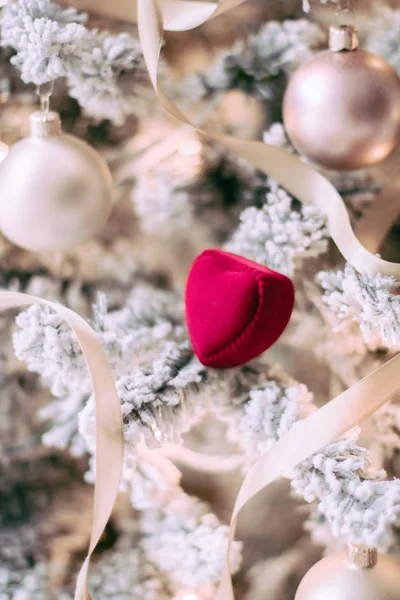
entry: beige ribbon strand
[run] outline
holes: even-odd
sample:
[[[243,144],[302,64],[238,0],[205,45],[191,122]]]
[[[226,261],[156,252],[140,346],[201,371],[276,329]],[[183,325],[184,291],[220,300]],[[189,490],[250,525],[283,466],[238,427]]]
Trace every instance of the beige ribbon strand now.
[[[400,354],[305,420],[298,423],[267,452],[259,458],[246,477],[240,490],[233,512],[229,540],[229,547],[233,541],[238,514],[245,504],[262,489],[335,439],[339,438],[386,403],[400,388],[397,382],[400,363]],[[90,600],[87,581],[90,558],[110,517],[119,489],[123,459],[123,431],[120,404],[112,375],[100,342],[95,333],[83,319],[67,308],[30,295],[11,292],[0,292],[0,309],[19,308],[35,303],[51,307],[70,325],[78,340],[90,371],[96,403],[96,475],[93,525],[88,555],[79,573],[74,600]],[[234,599],[228,561],[227,559],[217,596],[217,600],[229,600]]]
[[[397,169],[397,173],[388,184],[384,187],[382,191],[365,212],[356,225],[356,236],[360,243],[372,253],[378,252],[382,244],[394,223],[399,215],[400,193],[400,169]],[[398,152],[397,157],[400,161],[400,152]]]
[[[34,303],[48,306],[58,313],[70,326],[76,336],[86,361],[91,378],[96,405],[96,481],[94,489],[94,504],[93,523],[89,551],[78,577],[75,595],[75,600],[90,600],[87,584],[87,580],[90,558],[102,536],[105,527],[111,515],[119,489],[122,470],[124,447],[123,429],[120,403],[115,384],[107,359],[99,339],[88,323],[68,308],[36,297],[20,293],[10,292],[0,292],[0,310],[24,307]]]
[[[345,259],[359,271],[368,271],[375,274],[391,275],[400,280],[400,265],[380,259],[365,248],[357,238],[351,226],[347,210],[340,195],[332,184],[319,172],[283,150],[257,141],[244,141],[228,136],[216,136],[209,132],[197,129],[160,87],[157,78],[160,50],[163,40],[164,30],[183,31],[191,29],[243,3],[245,0],[222,0],[218,3],[196,2],[177,0],[138,0],[138,28],[143,51],[151,80],[159,99],[167,111],[181,122],[191,125],[198,133],[224,145],[237,155],[249,161],[260,170],[277,180],[281,185],[304,204],[316,207],[326,215],[328,228],[330,235]],[[387,198],[392,198],[394,203],[398,202],[397,190],[400,186],[399,175],[383,192]]]
[[[345,259],[359,271],[389,275],[400,279],[400,265],[383,260],[371,253],[360,242],[352,229],[345,204],[336,189],[322,174],[281,149],[256,141],[242,141],[229,136],[216,136],[206,131],[200,130],[186,117],[158,85],[158,66],[164,31],[183,31],[191,29],[241,4],[245,0],[221,0],[216,4],[175,0],[138,0],[138,27],[143,51],[151,80],[161,103],[168,112],[180,121],[194,127],[198,133],[224,145],[237,155],[248,160],[259,169],[276,180],[302,203],[319,208],[326,216],[329,233]],[[229,552],[235,533],[237,518],[244,505],[260,491],[273,481],[294,468],[298,464],[342,436],[385,404],[400,390],[400,354],[329,403],[307,419],[299,423],[256,462],[244,480],[238,495],[232,515],[227,556],[216,600],[234,600],[229,564]],[[367,219],[363,226],[362,235],[369,248],[376,252],[382,236],[389,226],[388,222],[370,233]],[[397,216],[399,177],[383,190],[385,205],[391,205],[391,219]]]
[[[400,389],[399,369],[400,365],[400,354],[337,397],[306,419],[297,423],[292,429],[259,458],[245,478],[238,494],[231,518],[228,553],[221,580],[215,600],[234,600],[229,564],[229,549],[234,538],[238,515],[247,502],[276,479],[289,472],[297,465],[325,447],[329,443],[344,436],[347,432],[370,416],[391,399]]]

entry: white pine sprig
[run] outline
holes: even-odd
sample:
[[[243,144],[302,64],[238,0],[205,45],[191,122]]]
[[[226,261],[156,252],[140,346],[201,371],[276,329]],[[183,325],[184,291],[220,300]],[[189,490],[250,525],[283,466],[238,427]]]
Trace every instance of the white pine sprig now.
[[[400,480],[386,481],[378,480],[384,477],[384,472],[379,473],[376,480],[368,480],[369,463],[367,451],[355,444],[359,433],[357,429],[346,438],[331,444],[315,455],[295,468],[292,475],[292,484],[297,493],[301,494],[308,502],[318,501],[318,509],[327,519],[334,536],[344,536],[350,541],[387,550],[393,543],[395,534],[394,529],[400,525]]]
[[[395,350],[400,348],[400,297],[397,292],[399,285],[394,278],[388,276],[374,275],[357,272],[347,263],[344,270],[319,273],[318,280],[323,290],[323,301],[336,316],[338,329],[355,320],[359,325],[365,342],[372,349],[383,348]]]
[[[269,381],[260,389],[251,389],[249,395],[239,410],[243,411],[239,424],[239,439],[248,456],[254,456],[266,451],[281,437],[290,430],[298,420],[305,417],[311,410],[313,397],[305,385],[281,386],[275,381]]]
[[[325,39],[325,35],[319,26],[304,19],[298,20],[287,20],[282,22],[272,21],[265,24],[257,34],[251,35],[245,41],[239,40],[228,50],[224,50],[216,60],[209,71],[199,78],[204,87],[204,94],[238,88],[264,99],[271,100],[274,94],[274,80],[280,75],[289,75],[303,61],[310,57],[312,53]]]
[[[206,585],[216,585],[220,580],[225,560],[228,541],[229,527],[221,523],[215,515],[209,512],[209,506],[195,498],[182,493],[176,500],[172,502],[162,510],[148,512],[143,515],[140,525],[140,530],[142,535],[141,546],[150,560],[162,571],[170,573],[172,580],[177,584],[191,589]],[[240,542],[233,542],[231,549],[230,557],[232,574],[238,570],[241,560],[241,546]]]
[[[98,120],[107,119],[120,126],[129,115],[143,116],[148,114],[154,95],[149,81],[139,40],[128,33],[113,35],[95,30],[89,30],[84,26],[87,16],[73,9],[63,9],[49,0],[18,0],[7,3],[0,17],[1,41],[2,46],[10,46],[16,50],[16,54],[11,60],[21,71],[23,82],[38,85],[49,83],[60,77],[67,78],[70,95],[76,99],[88,115]]]
[[[130,370],[116,381],[124,423],[124,438],[128,452],[133,452],[136,445],[141,439],[145,439],[147,446],[153,447],[166,442],[180,442],[183,431],[187,431],[204,410],[204,406],[195,401],[199,387],[205,377],[205,369],[194,356],[188,342],[177,343],[172,341],[165,344],[159,357],[147,364]],[[79,427],[89,449],[95,447],[95,404],[92,396],[79,416]]]
[[[173,342],[169,342],[159,357],[146,367],[140,367],[123,376],[117,383],[125,426],[125,441],[137,441],[139,429],[150,445],[156,431],[158,441],[176,441],[177,435],[175,413],[179,412],[180,405],[184,403],[189,394],[197,391],[198,386],[204,377],[204,368],[194,356],[188,342],[177,344]]]
[[[122,125],[127,116],[134,114],[138,117],[149,115],[149,107],[154,99],[154,95],[149,84],[146,68],[139,40],[127,33],[122,33],[112,36],[108,32],[88,31],[80,46],[80,61],[68,70],[68,79],[69,93],[84,108],[86,113],[98,120],[108,119],[117,125]]]
[[[170,596],[169,583],[167,574],[162,572],[150,562],[142,550],[129,547],[108,551],[100,560],[93,569],[89,579],[90,589],[98,600],[110,600],[110,598],[117,600],[168,600]]]
[[[60,397],[72,389],[80,390],[83,395],[90,393],[91,389],[90,379],[82,352],[74,334],[63,318],[47,306],[32,305],[28,310],[19,314],[16,321],[19,328],[13,336],[14,347],[17,358],[27,363],[29,370],[40,374],[46,382],[51,382],[51,390],[54,395]],[[102,315],[106,308],[106,300],[104,296],[99,296],[99,301],[95,311],[95,317],[93,324],[98,333],[115,374],[124,372],[131,360],[132,352],[129,335],[123,338],[103,327]]]
[[[7,3],[1,14],[1,45],[13,47],[17,53],[11,60],[21,71],[21,76],[24,82],[39,85],[46,83],[60,77],[65,77],[69,71],[78,65],[81,53],[80,46],[87,33],[86,27],[82,23],[86,22],[86,16],[80,14],[73,9],[63,9],[48,0],[18,0],[18,2],[11,2]]]
[[[308,206],[302,207],[282,188],[274,180],[268,180],[269,188],[265,195],[265,202],[260,210],[252,206],[243,212],[240,219],[240,225],[226,246],[227,250],[237,254],[242,255],[268,267],[292,276],[296,267],[305,257],[316,257],[326,251],[328,237],[324,217],[317,209]]]

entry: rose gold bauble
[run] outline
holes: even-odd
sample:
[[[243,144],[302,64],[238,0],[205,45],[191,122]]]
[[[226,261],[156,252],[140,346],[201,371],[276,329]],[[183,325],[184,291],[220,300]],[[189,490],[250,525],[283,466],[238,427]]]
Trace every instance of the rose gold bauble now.
[[[400,600],[400,564],[389,556],[379,554],[376,561],[371,562],[371,566],[362,569],[362,561],[352,560],[347,552],[343,552],[326,557],[311,568],[302,581],[296,595],[295,600]]]
[[[365,51],[356,48],[338,51],[328,50],[318,54],[299,68],[291,80],[285,94],[283,106],[284,124],[289,137],[297,150],[313,162],[328,169],[347,170],[369,167],[385,159],[400,143],[400,79],[395,70],[382,59]],[[331,28],[340,34],[344,28]],[[337,44],[337,38],[332,41]]]
[[[0,213],[0,231],[13,243],[25,249],[36,252],[61,251],[82,243],[96,233],[105,225],[112,209],[111,175],[105,162],[94,149],[84,142],[72,136],[62,133],[59,115],[55,113],[38,112],[31,115],[31,135],[17,142],[0,165],[0,188],[1,192]]]

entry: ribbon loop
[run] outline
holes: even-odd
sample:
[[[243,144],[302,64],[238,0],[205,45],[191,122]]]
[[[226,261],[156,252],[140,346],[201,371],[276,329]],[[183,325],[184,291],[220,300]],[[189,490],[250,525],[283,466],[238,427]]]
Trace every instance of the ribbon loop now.
[[[87,580],[90,558],[101,538],[103,532],[111,515],[119,489],[122,471],[124,444],[122,419],[120,403],[113,376],[106,356],[97,335],[87,322],[72,311],[64,306],[29,295],[15,292],[4,292],[0,293],[0,310],[25,307],[31,304],[39,304],[49,307],[59,314],[70,326],[76,336],[86,361],[87,366],[90,373],[96,405],[96,481],[94,489],[94,509],[92,530],[88,555],[79,573],[76,587],[75,600],[91,600],[88,588]]]

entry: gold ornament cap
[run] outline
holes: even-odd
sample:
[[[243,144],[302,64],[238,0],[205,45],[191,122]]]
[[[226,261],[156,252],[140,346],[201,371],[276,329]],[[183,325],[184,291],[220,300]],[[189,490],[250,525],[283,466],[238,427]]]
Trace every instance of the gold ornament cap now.
[[[378,559],[378,552],[376,548],[350,543],[348,547],[348,562],[362,569],[370,569],[376,566]]]
[[[329,44],[330,50],[334,52],[349,51],[353,51],[357,49],[359,45],[359,42],[356,28],[351,25],[331,25],[329,32]]]
[[[30,115],[30,136],[36,138],[46,138],[58,136],[62,134],[61,118],[57,112],[51,111],[47,112],[43,111],[36,111]]]

